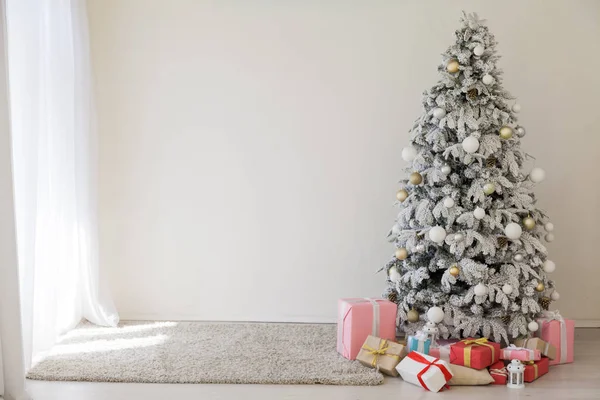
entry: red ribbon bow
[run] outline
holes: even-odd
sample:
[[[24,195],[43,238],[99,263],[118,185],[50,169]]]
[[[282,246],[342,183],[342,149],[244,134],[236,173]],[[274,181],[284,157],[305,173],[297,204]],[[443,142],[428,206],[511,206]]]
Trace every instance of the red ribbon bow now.
[[[444,364],[435,364],[441,360],[438,358],[436,358],[432,361],[430,361],[418,353],[413,351],[408,354],[407,357],[411,358],[411,359],[420,363],[426,364],[426,367],[417,374],[417,378],[422,387],[427,390],[431,390],[426,386],[421,376],[428,371],[430,367],[434,366],[438,368],[443,374],[447,383],[452,377],[452,375],[445,366]],[[449,388],[448,385],[445,385],[446,388]]]

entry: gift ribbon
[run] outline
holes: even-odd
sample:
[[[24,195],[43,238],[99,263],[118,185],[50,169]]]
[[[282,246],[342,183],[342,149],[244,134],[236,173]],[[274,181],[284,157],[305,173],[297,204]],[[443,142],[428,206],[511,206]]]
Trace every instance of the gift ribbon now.
[[[492,375],[499,375],[503,376],[508,377],[508,372],[504,366],[503,368],[499,369],[490,369],[489,372]]]
[[[409,347],[411,350],[415,350],[422,353],[425,353],[425,342],[429,339],[427,335],[423,332],[418,330],[414,336],[409,336]],[[412,349],[412,344],[415,339],[417,342],[417,347],[416,349]]]
[[[478,339],[465,339],[460,342],[465,343],[464,354],[464,365],[467,367],[471,367],[471,350],[473,345],[482,346],[486,346],[490,348],[492,356],[492,362],[495,358],[495,348],[490,344],[486,342],[488,342],[487,338],[480,338]]]
[[[412,351],[406,356],[413,360],[426,365],[417,375],[417,378],[422,387],[426,389],[426,390],[430,390],[426,385],[422,378],[423,375],[428,371],[430,367],[434,366],[438,368],[443,374],[447,383],[452,377],[452,375],[445,366],[444,364],[435,364],[440,361],[437,357],[432,361],[430,361],[417,352]],[[448,385],[444,385],[444,387],[449,388]]]
[[[510,358],[510,352],[515,351],[519,351],[524,350],[528,352],[529,354],[529,359],[531,360],[535,359],[535,350],[523,347],[518,347],[514,344],[510,344],[507,348],[503,349],[503,357],[506,358]],[[508,352],[504,351],[508,350]],[[526,343],[523,344],[526,345]]]
[[[566,363],[568,350],[567,345],[567,341],[566,324],[563,317],[560,314],[558,310],[553,311],[544,311],[542,319],[548,322],[555,320],[559,322],[560,326],[560,363]],[[539,330],[536,333],[537,336],[539,334]]]
[[[346,307],[342,313],[340,313],[337,326],[337,351],[343,354],[344,352],[344,345],[343,341],[344,333],[344,322],[351,308],[350,306],[353,304],[357,304],[366,302],[370,302],[372,304],[373,308],[372,333],[371,331],[371,336],[379,336],[380,318],[380,307],[377,301],[379,299],[369,298],[358,298],[354,299],[345,299]]]
[[[365,344],[362,347],[362,349],[366,350],[368,355],[374,355],[371,365],[375,368],[379,356],[383,355],[387,356],[392,357],[399,361],[401,356],[385,353],[389,349],[387,340],[381,339],[379,349],[375,349]]]

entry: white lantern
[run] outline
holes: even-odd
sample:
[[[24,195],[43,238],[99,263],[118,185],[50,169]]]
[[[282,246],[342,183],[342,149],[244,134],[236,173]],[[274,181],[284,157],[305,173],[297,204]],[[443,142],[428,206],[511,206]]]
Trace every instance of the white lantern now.
[[[431,340],[430,345],[431,346],[437,346],[437,336],[439,332],[439,330],[434,322],[428,321],[424,327],[423,326],[422,332]]]
[[[525,366],[518,360],[512,360],[510,364],[506,367],[508,372],[508,378],[507,387],[512,388],[521,389],[525,387],[524,382],[524,376]]]

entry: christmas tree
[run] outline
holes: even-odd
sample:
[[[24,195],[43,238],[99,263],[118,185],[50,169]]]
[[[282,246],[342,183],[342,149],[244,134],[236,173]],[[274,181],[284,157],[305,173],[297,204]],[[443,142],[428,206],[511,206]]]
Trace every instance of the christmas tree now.
[[[509,337],[517,337],[539,329],[534,316],[559,296],[546,274],[555,270],[555,264],[549,260],[542,238],[549,242],[554,239],[553,226],[539,208],[533,190],[546,174],[541,168],[531,168],[526,172],[525,164],[535,164],[535,160],[521,150],[521,140],[526,130],[516,122],[520,107],[502,86],[502,72],[497,67],[496,40],[476,14],[463,14],[460,28],[455,33],[456,42],[445,51],[439,70],[440,81],[424,93],[422,114],[411,129],[411,144],[402,150],[402,158],[409,163],[406,171],[408,179],[402,180],[397,195],[399,214],[388,238],[396,245],[395,254],[386,267],[388,274],[385,296],[398,304],[399,329],[410,334],[423,328],[428,318],[437,324],[441,336],[459,338],[480,335],[509,343]]]

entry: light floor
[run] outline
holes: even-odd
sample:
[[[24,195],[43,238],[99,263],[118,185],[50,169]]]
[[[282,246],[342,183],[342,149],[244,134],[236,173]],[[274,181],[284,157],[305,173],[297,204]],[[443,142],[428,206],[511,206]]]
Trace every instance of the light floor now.
[[[509,389],[504,386],[462,387],[454,387],[442,393],[435,394],[404,382],[399,378],[387,378],[383,385],[374,387],[353,387],[309,385],[305,386],[229,385],[177,385],[155,384],[100,383],[55,382],[28,381],[28,392],[34,400],[183,400],[191,399],[213,400],[252,400],[256,399],[267,400],[305,399],[318,400],[344,400],[409,399],[413,400],[426,399],[518,399],[525,398],[550,400],[555,399],[600,399],[600,329],[578,329],[576,333],[575,352],[576,363],[551,367],[549,374],[530,384],[523,390]]]

